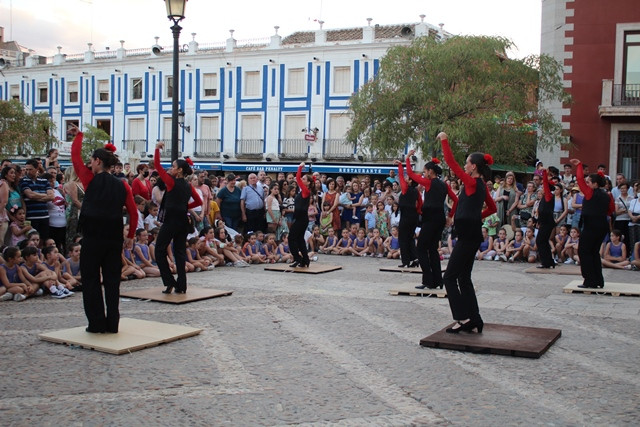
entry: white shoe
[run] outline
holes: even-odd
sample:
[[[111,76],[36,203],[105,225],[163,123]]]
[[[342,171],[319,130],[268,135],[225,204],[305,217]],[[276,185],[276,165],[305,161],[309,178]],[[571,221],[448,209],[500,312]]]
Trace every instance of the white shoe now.
[[[236,267],[241,268],[247,267],[250,265],[245,262],[241,260],[240,260],[234,263],[235,268]]]
[[[14,301],[19,302],[24,301],[27,297],[25,295],[21,294],[15,294],[13,298]]]
[[[508,260],[506,256],[507,255],[502,254],[500,256],[499,254],[499,259],[503,261],[503,262],[507,262]]]
[[[55,287],[52,291],[51,289],[51,295],[53,298],[60,299],[66,298],[67,296],[63,291],[56,288]]]
[[[512,256],[513,257],[509,257],[508,260],[509,263],[513,263],[515,260],[516,259]]]
[[[0,301],[6,301],[13,300],[14,296],[11,292],[7,292],[1,296],[0,297]]]
[[[212,264],[207,267],[207,271],[211,271],[215,269],[215,265],[213,264]]]
[[[311,261],[312,261],[316,262],[318,259],[318,257],[317,256],[313,256],[311,259]]]
[[[570,259],[565,260],[564,263],[565,264],[569,265],[570,264],[574,264],[574,261],[573,260],[569,258]]]
[[[490,256],[485,256],[484,255],[483,260],[492,260],[492,257]]]
[[[42,296],[44,293],[43,289],[41,288],[40,288],[36,291],[35,296]]]
[[[203,270],[199,267],[197,267],[196,269],[195,267],[195,272],[199,272]]]
[[[65,287],[61,287],[60,289],[65,296],[70,296],[74,294],[75,293],[69,290]]]
[[[500,259],[499,255],[497,255],[492,259],[495,261],[499,261]]]

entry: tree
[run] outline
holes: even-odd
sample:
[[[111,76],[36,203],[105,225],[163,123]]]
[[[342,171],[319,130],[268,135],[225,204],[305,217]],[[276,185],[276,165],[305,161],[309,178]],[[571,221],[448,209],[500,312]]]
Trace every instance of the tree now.
[[[0,153],[3,155],[24,155],[43,154],[58,142],[56,138],[52,136],[55,132],[56,126],[49,116],[45,113],[27,113],[21,103],[17,100],[12,100],[8,101],[0,101]]]
[[[452,147],[459,160],[468,153],[478,151],[491,153],[497,162],[510,164],[522,162],[535,151],[536,145],[547,147],[563,142],[560,125],[549,112],[539,108],[538,100],[559,100],[569,102],[570,98],[563,88],[561,78],[561,64],[547,56],[530,57],[520,60],[508,59],[505,53],[513,44],[509,40],[497,37],[459,36],[439,42],[430,37],[421,37],[414,40],[411,45],[391,48],[381,60],[379,74],[350,98],[352,125],[347,134],[347,141],[357,145],[361,152],[395,156],[409,144],[414,144],[426,157],[437,153],[439,148],[434,137],[441,131],[446,131],[453,142]]]
[[[84,124],[85,130],[83,131],[82,152],[82,157],[85,162],[88,162],[91,155],[96,149],[105,147],[103,146],[110,141],[110,136],[103,130],[87,123]]]

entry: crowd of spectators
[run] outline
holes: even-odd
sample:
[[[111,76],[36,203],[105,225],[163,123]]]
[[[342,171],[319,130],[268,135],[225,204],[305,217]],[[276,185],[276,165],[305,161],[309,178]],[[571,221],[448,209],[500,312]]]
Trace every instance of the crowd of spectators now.
[[[52,150],[44,161],[31,159],[21,166],[4,159],[0,168],[0,241],[4,244],[0,272],[0,299],[20,301],[30,296],[44,294],[63,298],[82,288],[79,271],[82,231],[77,228],[85,190],[71,167],[61,170],[56,150]],[[194,173],[189,180],[203,200],[203,205],[188,214],[193,230],[188,236],[187,271],[202,271],[221,266],[243,267],[259,263],[290,262],[288,231],[293,219],[293,201],[297,190],[293,172],[269,176],[263,171],[240,177],[232,173],[222,177],[203,170]],[[309,208],[309,226],[305,237],[313,260],[320,254],[400,258],[397,226],[400,218],[398,206],[400,186],[393,169],[387,177],[358,176],[333,178],[317,172],[313,173],[315,189]],[[572,165],[566,164],[561,171],[553,167],[549,168],[553,175],[556,229],[549,242],[536,242],[537,207],[542,193],[541,167],[531,176],[516,177],[515,173],[496,174],[488,184],[498,208],[496,213],[486,218],[483,225],[483,240],[476,257],[480,260],[537,262],[537,247],[541,244],[549,244],[557,261],[567,264],[580,263],[577,253],[581,226],[580,219],[583,195],[576,183]],[[155,260],[154,241],[162,221],[159,211],[165,187],[151,163],[141,163],[133,172],[128,164],[117,164],[112,173],[131,185],[140,214],[136,229],[136,243],[122,249],[122,280],[160,276]],[[607,189],[615,201],[616,211],[610,222],[612,231],[602,245],[601,255],[604,267],[640,269],[640,203],[637,197],[640,191],[638,182],[628,183],[623,174],[616,174],[615,183],[608,179]],[[445,228],[440,247],[441,258],[446,258],[457,241],[450,228]],[[447,175],[443,178],[455,192],[459,192],[461,184],[455,176]],[[451,200],[447,200],[446,211],[452,207]]]

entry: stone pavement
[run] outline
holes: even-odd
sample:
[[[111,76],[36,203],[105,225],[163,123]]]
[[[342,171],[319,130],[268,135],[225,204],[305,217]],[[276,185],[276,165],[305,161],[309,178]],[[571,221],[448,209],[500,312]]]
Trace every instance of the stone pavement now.
[[[187,276],[191,285],[234,290],[234,295],[177,306],[122,299],[121,315],[204,328],[202,335],[126,355],[117,356],[38,341],[37,333],[85,325],[81,295],[58,301],[47,297],[0,303],[1,346],[0,425],[345,425],[459,425],[464,426],[533,425],[637,425],[640,414],[640,298],[562,293],[562,288],[577,276],[523,274],[528,265],[476,261],[473,276],[484,322],[562,329],[562,336],[540,360],[475,354],[419,347],[419,340],[452,322],[447,299],[388,295],[388,290],[400,284],[419,284],[420,275],[378,272],[380,265],[396,265],[398,261],[363,258],[321,256],[320,262],[340,263],[345,269],[320,275],[268,272],[259,267],[219,269]],[[605,270],[605,279],[616,282],[640,283],[640,272]],[[123,283],[122,287],[157,287],[159,278]]]

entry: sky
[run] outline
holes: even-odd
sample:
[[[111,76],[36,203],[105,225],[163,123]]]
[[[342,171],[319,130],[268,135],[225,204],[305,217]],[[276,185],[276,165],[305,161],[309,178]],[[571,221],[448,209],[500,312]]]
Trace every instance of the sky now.
[[[200,43],[222,42],[228,38],[230,29],[234,29],[234,39],[241,40],[268,38],[275,33],[274,26],[280,26],[278,33],[284,37],[296,31],[317,30],[319,20],[323,20],[325,29],[358,27],[367,25],[366,18],[373,18],[372,25],[415,23],[420,21],[420,14],[426,15],[425,22],[435,25],[443,23],[445,30],[453,34],[502,36],[512,40],[518,49],[511,52],[510,56],[519,58],[540,52],[541,0],[352,0],[239,0],[235,1],[189,0],[186,7],[185,18],[180,24],[183,28],[180,43],[188,43],[192,38],[190,33],[196,33],[196,40]],[[50,56],[58,52],[55,46],[62,46],[62,53],[74,54],[86,51],[88,42],[93,43],[94,50],[117,49],[120,45],[119,40],[125,40],[125,48],[130,49],[149,47],[155,43],[154,36],[159,36],[159,44],[165,46],[172,44],[171,22],[167,19],[164,1],[160,0],[0,0],[0,26],[5,27],[5,40],[13,40],[43,56]]]

